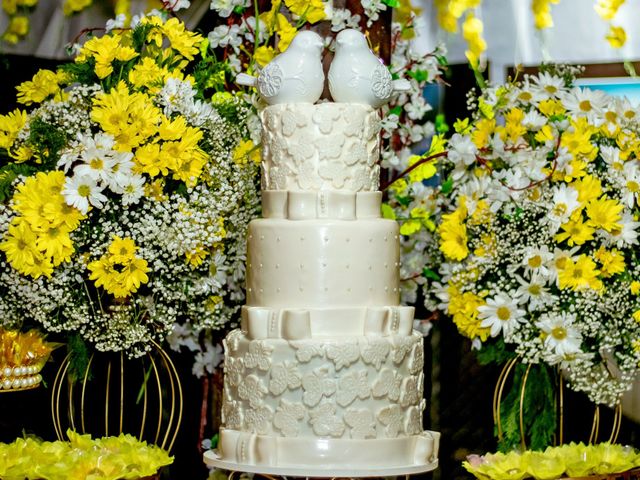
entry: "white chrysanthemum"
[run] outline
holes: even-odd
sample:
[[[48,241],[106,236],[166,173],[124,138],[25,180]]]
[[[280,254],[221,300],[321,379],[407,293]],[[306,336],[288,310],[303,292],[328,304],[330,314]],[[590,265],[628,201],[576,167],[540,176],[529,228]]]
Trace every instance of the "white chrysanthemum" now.
[[[72,177],[67,177],[63,188],[62,193],[67,204],[76,208],[84,214],[88,212],[90,205],[101,209],[107,200],[106,196],[102,194],[102,187],[98,186],[97,181],[89,176],[81,176],[75,175]]]
[[[488,299],[486,305],[478,307],[479,317],[482,321],[480,325],[484,328],[491,328],[491,337],[495,337],[501,333],[508,338],[514,331],[518,323],[524,322],[526,311],[519,308],[517,299],[512,298],[500,292],[493,298]]]
[[[526,280],[520,276],[516,275],[516,279],[520,285],[516,293],[519,302],[528,306],[529,311],[535,311],[544,308],[554,302],[555,298],[549,291],[547,287],[547,280],[539,274],[533,274],[529,280]]]
[[[601,147],[599,151],[602,158],[609,166],[609,168],[614,170],[621,171],[624,167],[625,162],[620,157],[620,149],[614,146],[605,145]]]
[[[536,110],[533,109],[525,114],[522,124],[528,129],[534,131],[540,130],[543,126],[547,124],[547,117],[541,114]]]
[[[623,173],[621,177],[621,189],[620,193],[622,202],[630,208],[634,208],[637,203],[639,192],[640,194],[640,170],[636,162],[625,162],[623,169]]]
[[[208,39],[212,48],[225,47],[230,46],[235,50],[239,48],[242,43],[242,38],[240,35],[241,31],[239,25],[234,24],[232,25],[222,25],[218,26],[208,34]]]
[[[331,30],[334,32],[338,32],[346,28],[359,28],[359,23],[361,18],[360,15],[352,15],[350,10],[346,9],[338,8],[334,8],[332,12],[331,21]]]
[[[552,199],[553,205],[548,214],[548,219],[553,223],[556,230],[562,224],[567,222],[574,211],[580,207],[580,203],[578,200],[578,191],[574,188],[563,184],[560,186],[555,188]]]
[[[115,159],[108,154],[111,152],[96,150],[86,151],[81,154],[81,158],[83,162],[75,167],[73,172],[74,176],[86,176],[91,178],[97,182],[103,182],[108,183],[112,174],[112,169],[117,163]]]
[[[539,247],[527,247],[524,252],[522,259],[521,264],[525,268],[525,272],[528,276],[539,275],[545,278],[549,278],[549,272],[548,263],[553,259],[553,255],[545,244]]]
[[[559,248],[555,248],[550,261],[548,261],[549,277],[550,281],[554,281],[557,282],[558,276],[559,271],[564,270],[567,260],[575,261],[575,256],[578,251],[580,247],[576,246],[569,250],[564,250]]]
[[[626,246],[638,244],[638,227],[640,227],[640,222],[634,221],[630,213],[624,213],[621,220],[617,222],[622,226],[618,229],[613,229],[610,233],[603,230],[598,231],[598,234],[604,237],[608,244],[617,246],[619,248],[623,248]]]
[[[581,351],[580,347],[582,340],[582,336],[579,330],[573,325],[576,319],[574,314],[562,312],[559,314],[546,314],[541,316],[539,321],[534,324],[544,333],[544,343],[547,349],[558,355],[564,356],[574,354]]]
[[[546,72],[541,72],[536,76],[531,78],[532,85],[531,88],[540,98],[542,100],[556,97],[564,88],[564,80],[560,77],[554,76]]]
[[[122,189],[122,203],[125,205],[129,205],[133,204],[138,203],[144,194],[144,186],[145,180],[143,176],[139,175],[130,175],[125,182],[120,185]]]
[[[608,95],[604,91],[575,87],[562,96],[563,103],[569,114],[577,116],[583,116],[596,126],[600,126],[603,122],[601,114],[603,110],[609,101]]]

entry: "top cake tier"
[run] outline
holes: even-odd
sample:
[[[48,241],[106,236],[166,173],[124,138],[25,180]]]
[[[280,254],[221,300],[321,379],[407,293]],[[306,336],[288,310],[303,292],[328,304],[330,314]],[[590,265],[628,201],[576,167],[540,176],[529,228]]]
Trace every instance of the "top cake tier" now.
[[[267,107],[261,113],[263,137],[262,189],[269,190],[309,191],[332,190],[353,192],[376,191],[379,185],[379,142],[380,120],[378,112],[366,105],[343,103],[324,103],[316,105],[304,104],[279,104]]]

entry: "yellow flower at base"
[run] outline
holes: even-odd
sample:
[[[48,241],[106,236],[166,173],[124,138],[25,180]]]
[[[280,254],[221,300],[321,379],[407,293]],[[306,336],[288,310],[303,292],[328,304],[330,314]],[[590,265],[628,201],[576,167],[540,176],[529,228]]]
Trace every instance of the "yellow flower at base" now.
[[[581,205],[585,205],[591,201],[600,197],[602,193],[602,187],[599,179],[590,175],[584,175],[581,179],[574,182],[570,185],[578,191],[578,200]]]
[[[566,110],[561,101],[553,99],[542,100],[538,105],[538,108],[542,114],[548,117],[565,114]]]
[[[564,289],[568,288],[574,290],[589,288],[596,290],[600,290],[603,286],[601,281],[597,278],[600,272],[596,267],[595,262],[588,256],[582,254],[575,263],[571,259],[567,259],[564,269],[558,272],[559,289]]]
[[[200,34],[193,32],[187,30],[184,23],[179,20],[178,18],[172,17],[163,24],[162,31],[168,40],[172,49],[176,50],[183,57],[188,60],[193,60],[198,53],[200,44],[203,40],[203,38]]]

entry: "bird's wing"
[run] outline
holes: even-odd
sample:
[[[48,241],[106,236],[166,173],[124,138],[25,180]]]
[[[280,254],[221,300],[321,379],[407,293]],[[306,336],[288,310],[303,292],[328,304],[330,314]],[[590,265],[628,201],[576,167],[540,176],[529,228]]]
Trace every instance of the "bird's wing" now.
[[[236,83],[239,85],[254,87],[257,85],[257,78],[251,75],[244,73],[239,73],[236,77]]]

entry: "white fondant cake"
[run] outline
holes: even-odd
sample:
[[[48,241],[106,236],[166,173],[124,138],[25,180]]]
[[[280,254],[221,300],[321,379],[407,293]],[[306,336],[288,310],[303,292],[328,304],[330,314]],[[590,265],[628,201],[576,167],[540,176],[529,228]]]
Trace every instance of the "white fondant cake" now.
[[[280,469],[317,475],[335,471],[382,472],[390,468],[414,472],[436,467],[439,433],[422,430],[424,349],[421,335],[412,331],[414,308],[399,306],[399,242],[397,222],[380,218],[381,195],[378,189],[378,113],[364,105],[328,103],[318,105],[284,104],[267,107],[263,112],[263,218],[249,223],[247,263],[247,304],[242,310],[242,325],[225,339],[225,378],[219,454],[222,464],[242,470],[273,473]]]

